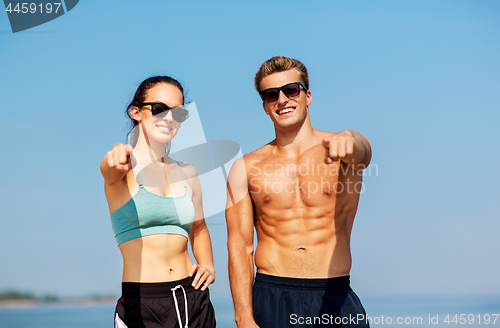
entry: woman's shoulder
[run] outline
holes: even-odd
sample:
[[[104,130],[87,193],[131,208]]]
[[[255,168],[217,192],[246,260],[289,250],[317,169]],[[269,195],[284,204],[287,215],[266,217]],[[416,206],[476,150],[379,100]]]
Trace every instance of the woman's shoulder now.
[[[199,176],[198,175],[197,170],[193,166],[186,162],[178,161],[179,166],[180,166],[184,176],[187,179],[191,178]]]

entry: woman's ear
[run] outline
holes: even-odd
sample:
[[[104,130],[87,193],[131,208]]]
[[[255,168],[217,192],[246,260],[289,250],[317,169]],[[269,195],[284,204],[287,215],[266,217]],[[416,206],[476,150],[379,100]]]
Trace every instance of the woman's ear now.
[[[139,108],[135,106],[132,106],[130,109],[130,116],[135,120],[138,122],[141,122],[141,118]]]

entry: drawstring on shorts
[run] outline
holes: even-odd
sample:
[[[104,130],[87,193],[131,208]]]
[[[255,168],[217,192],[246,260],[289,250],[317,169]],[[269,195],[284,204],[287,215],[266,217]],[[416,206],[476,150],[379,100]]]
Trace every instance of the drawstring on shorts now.
[[[177,296],[176,298],[175,290],[179,288],[179,286],[182,290],[184,295],[185,306],[186,322],[184,328],[188,328],[188,314],[187,299],[185,290],[183,286],[181,285],[177,285],[176,287],[172,288],[171,289],[173,295],[174,301],[176,307],[176,311],[179,324],[179,327],[183,327],[182,324],[180,313],[178,305]]]

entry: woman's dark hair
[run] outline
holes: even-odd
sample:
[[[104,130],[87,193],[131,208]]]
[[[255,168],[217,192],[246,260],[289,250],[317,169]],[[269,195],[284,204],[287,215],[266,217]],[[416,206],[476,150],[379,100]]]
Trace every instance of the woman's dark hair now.
[[[125,113],[127,117],[131,120],[130,129],[127,135],[129,137],[134,128],[138,125],[137,121],[131,117],[130,112],[130,108],[136,105],[144,102],[148,91],[158,84],[163,83],[170,84],[177,87],[181,91],[183,99],[183,105],[184,103],[184,91],[182,85],[176,80],[168,76],[155,76],[147,79],[142,82],[137,89],[133,99],[127,107]]]

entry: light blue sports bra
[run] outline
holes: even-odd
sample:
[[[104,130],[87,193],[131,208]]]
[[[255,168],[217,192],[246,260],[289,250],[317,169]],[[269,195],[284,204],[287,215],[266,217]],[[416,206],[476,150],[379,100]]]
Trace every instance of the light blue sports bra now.
[[[136,173],[136,178],[139,185],[139,190],[128,202],[111,214],[112,227],[118,245],[126,241],[144,236],[156,234],[179,234],[187,238],[191,230],[195,217],[195,209],[188,191],[182,170],[179,163],[177,162],[182,174],[185,192],[183,196],[177,197],[166,197],[158,195],[147,190],[143,185],[138,173]]]

